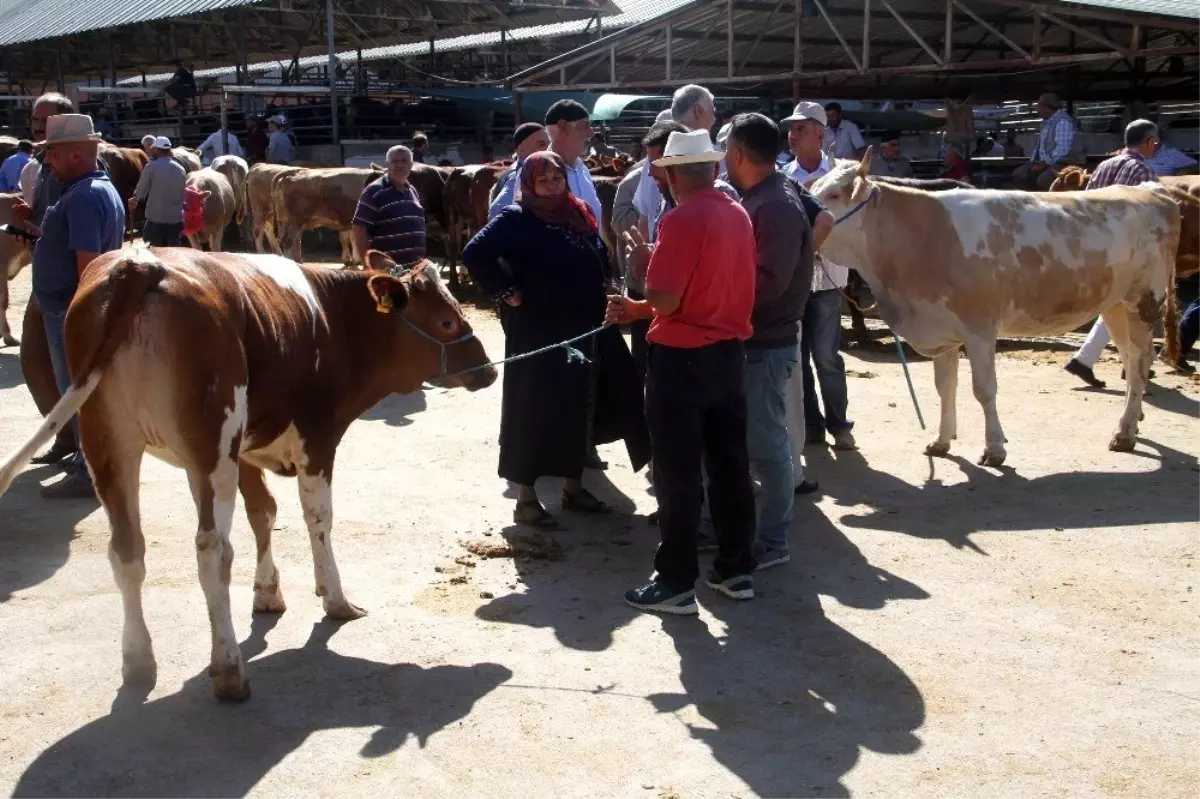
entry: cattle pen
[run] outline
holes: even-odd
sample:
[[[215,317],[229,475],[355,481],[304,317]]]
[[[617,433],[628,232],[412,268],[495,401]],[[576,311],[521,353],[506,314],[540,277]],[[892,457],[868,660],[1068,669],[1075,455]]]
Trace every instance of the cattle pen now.
[[[1189,0],[388,0],[94,0],[0,0],[0,159],[30,134],[33,100],[59,90],[93,118],[106,140],[99,153],[124,200],[144,167],[143,135],[169,135],[197,182],[199,145],[220,128],[244,141],[281,114],[296,145],[292,164],[258,163],[227,180],[236,206],[216,256],[174,250],[174,284],[147,300],[112,347],[174,354],[162,369],[97,375],[90,389],[133,405],[169,396],[193,411],[225,388],[236,398],[224,417],[160,420],[196,450],[234,462],[242,492],[214,512],[232,513],[232,562],[221,560],[204,534],[203,483],[156,456],[140,460],[117,514],[142,528],[145,571],[136,609],[106,508],[95,500],[45,500],[39,488],[60,479],[56,465],[26,467],[0,496],[0,791],[13,796],[729,797],[1121,797],[1200,796],[1200,378],[1155,359],[1130,453],[1109,450],[1114,425],[1129,406],[1120,352],[1104,349],[1090,387],[1062,369],[1087,333],[999,336],[990,368],[1007,451],[1002,465],[976,464],[989,439],[975,363],[963,357],[948,428],[936,363],[904,345],[876,312],[839,319],[855,449],[805,445],[805,474],[820,487],[795,499],[790,563],[754,574],[754,601],[735,603],[697,584],[698,617],[640,615],[620,598],[649,574],[660,540],[651,470],[632,470],[624,444],[602,444],[582,483],[614,512],[585,516],[562,506],[563,479],[541,478],[535,487],[562,528],[551,532],[512,522],[519,487],[497,476],[504,378],[450,387],[514,353],[497,300],[467,280],[461,249],[486,224],[490,192],[509,170],[515,125],[542,118],[556,99],[578,100],[604,136],[587,163],[601,206],[601,234],[615,251],[622,233],[609,217],[648,127],[685,83],[711,88],[719,120],[750,110],[783,120],[799,100],[838,101],[872,147],[896,133],[918,179],[941,174],[945,144],[1012,137],[1029,154],[1039,142],[1038,95],[1059,93],[1085,147],[1073,181],[1119,148],[1125,123],[1144,115],[1184,154],[1200,150],[1200,10]],[[423,206],[431,268],[396,276],[361,270],[350,223],[364,186],[383,176],[388,150],[423,133],[431,143],[408,179]],[[0,232],[0,311],[23,341],[0,345],[0,464],[45,423],[47,388],[27,322],[34,292],[28,254]],[[244,398],[307,362],[320,381],[271,393],[283,433],[266,447],[230,449],[258,425]],[[333,436],[338,417],[371,362],[392,391]],[[914,265],[949,252],[918,219],[885,243]],[[977,188],[1008,188],[1021,158],[980,154],[970,159]],[[242,663],[253,692],[214,700],[217,656]],[[188,285],[209,304],[188,323],[165,327],[161,297],[188,298]],[[945,309],[961,279],[939,260],[927,304]],[[132,214],[126,244],[133,273],[156,275]],[[1180,203],[1187,257],[1196,260],[1196,203]],[[209,635],[221,586],[232,629]],[[268,325],[242,324],[251,301],[270,306]],[[1176,282],[1181,305],[1200,295],[1196,274]],[[1098,244],[1078,235],[1046,246],[1093,252]],[[947,428],[957,434],[944,458],[925,451]],[[322,442],[323,465],[308,468],[305,435]],[[845,193],[857,224],[878,210]],[[17,194],[0,192],[0,222],[10,221]],[[314,345],[322,323],[339,344]],[[974,285],[976,303],[1003,292]],[[252,361],[240,386],[230,365]],[[1061,282],[1039,294],[1072,294]],[[579,369],[595,356],[579,345]]]

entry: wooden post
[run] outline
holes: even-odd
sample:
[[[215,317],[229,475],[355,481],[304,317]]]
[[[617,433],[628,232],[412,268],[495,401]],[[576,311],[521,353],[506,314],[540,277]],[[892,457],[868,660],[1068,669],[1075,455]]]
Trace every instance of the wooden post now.
[[[616,74],[616,61],[615,46],[610,46],[609,51],[610,81],[611,84],[615,85],[617,81]]]
[[[727,0],[727,77],[733,77],[734,73],[733,49],[734,45],[734,11],[733,0]]]
[[[220,123],[222,135],[222,154],[229,154],[228,128],[227,103],[227,95],[224,89],[221,89],[219,94],[220,100]]]
[[[665,29],[665,82],[670,83],[672,79],[672,55],[673,33],[673,28],[672,24],[668,23]]]
[[[802,6],[803,0],[794,0],[793,60],[792,99],[793,105],[798,104],[800,100],[801,83],[799,75],[802,69],[802,26],[803,10]]]
[[[338,62],[336,56],[333,0],[326,0],[326,13],[328,52],[328,62],[332,140],[335,145],[340,144],[340,135],[338,113],[339,108],[336,83]],[[341,166],[341,157],[338,161]]]
[[[62,48],[60,47],[55,49],[56,59],[56,68],[58,87],[59,93],[66,95],[67,90],[64,78],[62,63]]]
[[[953,56],[953,4],[952,0],[945,0],[945,12],[944,45],[943,52],[945,64],[951,64]]]
[[[862,52],[861,56],[862,70],[867,71],[870,67],[870,46],[871,24],[871,0],[863,0]]]
[[[1033,17],[1032,61],[1036,63],[1041,57],[1041,37],[1043,24],[1040,9],[1035,9]]]
[[[515,118],[515,122],[514,127],[518,126],[523,122],[522,93],[518,90],[514,90],[513,96],[514,100]]]
[[[501,33],[501,39],[503,63],[504,75],[507,79],[510,73],[509,50],[508,45],[507,30],[502,28]]]

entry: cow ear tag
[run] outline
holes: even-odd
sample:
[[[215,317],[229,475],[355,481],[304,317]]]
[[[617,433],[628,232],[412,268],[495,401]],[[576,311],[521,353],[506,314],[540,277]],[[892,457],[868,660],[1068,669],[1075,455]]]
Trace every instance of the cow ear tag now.
[[[377,299],[377,312],[385,314],[391,313],[394,307],[394,302],[390,294],[385,293],[382,297]]]

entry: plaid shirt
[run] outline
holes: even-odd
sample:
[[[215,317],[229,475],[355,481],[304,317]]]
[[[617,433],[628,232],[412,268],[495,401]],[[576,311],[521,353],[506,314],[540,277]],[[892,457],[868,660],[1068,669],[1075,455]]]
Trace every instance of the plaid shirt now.
[[[1031,158],[1032,162],[1040,162],[1050,164],[1057,164],[1070,152],[1076,133],[1073,121],[1064,111],[1059,110],[1051,117],[1042,121],[1038,144]],[[1047,153],[1048,134],[1052,127],[1055,132],[1054,149]]]
[[[1101,163],[1092,174],[1089,180],[1088,189],[1099,189],[1114,185],[1138,185],[1144,182],[1157,180],[1155,173],[1147,164],[1142,154],[1127,148],[1124,152]]]

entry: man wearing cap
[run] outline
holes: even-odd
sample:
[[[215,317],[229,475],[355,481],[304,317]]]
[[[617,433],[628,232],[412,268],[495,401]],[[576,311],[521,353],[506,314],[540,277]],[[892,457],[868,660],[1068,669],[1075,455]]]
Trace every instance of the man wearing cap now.
[[[186,170],[171,157],[171,141],[166,137],[156,137],[151,153],[152,160],[143,170],[133,195],[129,201],[129,213],[133,213],[140,204],[144,206],[146,222],[142,234],[147,244],[158,247],[173,247],[181,245],[184,217],[184,204],[186,185]]]
[[[812,291],[807,301],[802,325],[800,378],[803,382],[803,411],[806,440],[811,443],[824,443],[827,431],[833,435],[835,449],[852,450],[856,445],[852,432],[853,423],[847,419],[848,396],[844,360],[839,352],[841,336],[841,293],[848,281],[849,269],[833,263],[818,253],[813,273]],[[833,160],[822,150],[826,111],[817,103],[801,101],[783,122],[789,125],[789,145],[795,158],[782,170],[786,176],[806,188],[832,169]],[[827,232],[814,227],[814,239],[818,249]],[[816,393],[818,383],[825,410],[823,415]],[[789,418],[790,429],[797,427],[801,420]],[[797,385],[788,389],[793,396],[802,393]],[[811,371],[814,365],[816,370],[816,381]]]
[[[831,154],[834,158],[849,159],[860,159],[865,152],[866,146],[860,130],[856,124],[842,118],[842,108],[838,102],[829,102],[824,108],[826,119],[822,150]]]
[[[286,118],[281,115],[275,115],[268,120],[268,126],[270,133],[267,152],[267,160],[272,163],[283,164],[289,164],[293,158],[293,141],[291,137],[284,129]]]
[[[584,106],[573,100],[560,100],[551,105],[545,117],[545,128],[550,140],[550,150],[560,156],[566,168],[569,189],[573,195],[580,199],[589,207],[598,223],[603,218],[602,207],[594,186],[590,172],[582,158],[590,146],[592,131],[589,113]]]
[[[122,248],[126,217],[119,196],[105,172],[97,167],[100,134],[95,133],[90,116],[75,114],[59,114],[48,119],[45,142],[45,165],[64,188],[54,204],[47,209],[40,226],[26,223],[28,229],[39,236],[33,255],[33,292],[42,313],[55,377],[60,392],[66,392],[71,383],[66,357],[64,334],[66,312],[79,284],[80,277],[90,262],[102,253]],[[66,479],[42,489],[43,496],[53,498],[73,498],[94,497],[94,492],[84,459],[80,453],[71,461]]]
[[[488,214],[489,221],[507,207],[515,202],[515,193],[519,180],[519,171],[526,158],[533,153],[547,150],[550,145],[549,136],[543,125],[533,122],[526,122],[517,127],[513,135],[515,163],[501,174],[491,192]]]
[[[879,176],[906,178],[915,177],[910,158],[901,154],[901,148],[900,133],[893,131],[889,131],[882,137],[880,147],[880,156],[872,159],[869,174]]]
[[[352,234],[360,257],[365,257],[368,250],[373,249],[386,253],[401,269],[408,269],[426,257],[426,227],[425,212],[416,189],[409,181],[413,165],[411,149],[397,144],[388,150],[386,161],[387,171],[385,175],[367,185],[361,194],[352,222]]]
[[[1042,121],[1037,145],[1031,155],[1030,163],[1019,166],[1013,173],[1013,179],[1019,189],[1048,191],[1062,166],[1066,164],[1081,164],[1085,162],[1081,141],[1077,135],[1076,122],[1062,108],[1058,96],[1053,93],[1043,93],[1037,103],[1036,110]]]
[[[651,582],[625,593],[626,603],[640,610],[680,615],[697,613],[694,586],[699,574],[697,543],[702,495],[701,462],[710,469],[713,518],[718,541],[718,552],[705,581],[715,591],[733,599],[752,599],[755,562],[751,549],[755,518],[747,445],[744,341],[752,336],[755,274],[755,236],[746,210],[713,187],[721,152],[714,151],[708,130],[672,133],[656,166],[663,168],[677,207],[660,219],[658,241],[646,275],[646,301],[637,301],[621,295],[610,295],[606,321],[613,324],[651,318],[646,387],[646,415],[654,449],[653,467],[661,538]]]
[[[670,118],[691,131],[710,131],[716,120],[715,97],[706,87],[692,84],[680,88],[674,93],[670,110]],[[657,181],[651,180],[642,180],[635,195],[635,205],[644,220],[642,227],[643,237],[648,241],[654,241],[658,219],[662,213],[663,197]],[[649,170],[648,164],[645,170]]]

